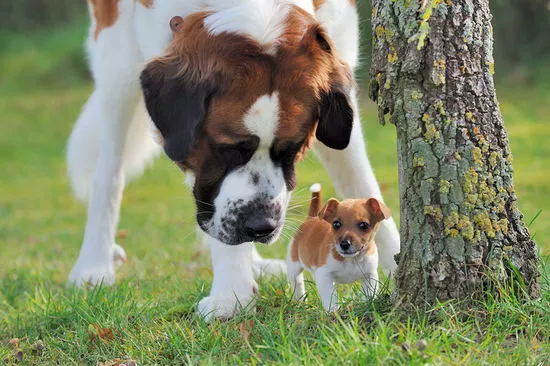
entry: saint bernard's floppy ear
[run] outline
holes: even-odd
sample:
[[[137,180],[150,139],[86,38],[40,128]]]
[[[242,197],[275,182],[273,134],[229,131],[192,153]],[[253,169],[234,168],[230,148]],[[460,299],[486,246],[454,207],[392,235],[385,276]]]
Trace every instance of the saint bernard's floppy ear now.
[[[318,125],[316,131],[316,138],[328,147],[334,149],[341,150],[346,148],[349,144],[353,122],[353,110],[350,104],[349,97],[339,87],[335,87],[322,95],[320,104]]]
[[[142,72],[140,77],[141,85],[147,109],[155,125],[162,135],[164,151],[170,159],[176,162],[183,162],[192,150],[195,140],[197,127],[206,117],[211,96],[216,92],[215,81],[196,81],[191,77],[178,71],[177,63],[169,60],[154,60]]]
[[[348,65],[341,61],[337,55],[331,42],[326,34],[320,27],[314,28],[316,39],[322,51],[330,54],[333,60],[331,78],[326,89],[321,91],[318,123],[316,131],[316,138],[328,147],[340,150],[346,148],[349,143],[353,124],[354,113],[350,98],[352,83],[351,71]]]

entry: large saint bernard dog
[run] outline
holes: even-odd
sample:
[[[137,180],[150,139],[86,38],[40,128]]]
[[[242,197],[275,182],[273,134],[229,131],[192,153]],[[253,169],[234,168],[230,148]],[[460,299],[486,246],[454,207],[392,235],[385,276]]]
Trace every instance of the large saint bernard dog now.
[[[207,320],[217,317],[229,317],[253,301],[257,288],[255,277],[263,271],[269,273],[284,269],[280,262],[263,259],[257,252],[253,242],[272,243],[281,232],[290,195],[295,186],[295,164],[311,144],[328,171],[338,192],[344,197],[382,197],[367,156],[360,124],[353,73],[358,61],[358,16],[354,0],[88,0],[91,20],[87,49],[95,87],[75,126],[68,143],[68,165],[71,182],[76,196],[88,202],[88,214],[82,248],[70,275],[70,281],[78,285],[114,282],[116,264],[127,257],[124,250],[114,242],[123,190],[128,179],[139,174],[161,146],[166,154],[188,177],[197,205],[196,219],[211,248],[213,279],[210,295],[199,302],[198,311]],[[383,222],[377,237],[381,264],[386,273],[395,269],[394,255],[399,251],[399,236],[394,222],[390,219]]]

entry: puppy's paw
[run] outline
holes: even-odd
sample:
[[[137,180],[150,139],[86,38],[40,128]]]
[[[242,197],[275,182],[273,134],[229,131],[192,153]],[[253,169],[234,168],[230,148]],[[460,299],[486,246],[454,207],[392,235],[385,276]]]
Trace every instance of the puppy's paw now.
[[[197,309],[200,316],[208,323],[209,323],[215,319],[226,320],[231,318],[241,311],[245,310],[251,312],[255,312],[255,299],[253,291],[251,294],[243,294],[239,296],[235,294],[209,296],[202,299],[198,304]]]
[[[277,276],[281,275],[286,276],[287,272],[286,262],[282,260],[272,259],[262,259],[260,260],[255,260],[253,263],[253,269],[255,277],[266,276]]]

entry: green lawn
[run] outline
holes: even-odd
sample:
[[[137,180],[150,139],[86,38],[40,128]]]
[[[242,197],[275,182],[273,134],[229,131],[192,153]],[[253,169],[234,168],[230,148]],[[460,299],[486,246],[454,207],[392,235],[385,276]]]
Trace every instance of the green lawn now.
[[[79,57],[81,34],[69,35],[59,32],[46,39],[34,40],[21,49],[14,48],[12,40],[0,39],[6,50],[0,57],[0,91],[0,358],[15,363],[14,347],[7,342],[12,338],[19,338],[24,364],[90,364],[128,357],[141,364],[226,363],[334,364],[343,362],[384,364],[549,364],[550,317],[548,280],[545,276],[543,300],[522,304],[506,291],[502,290],[504,301],[488,297],[483,306],[466,312],[452,302],[435,308],[429,315],[412,315],[408,318],[397,314],[386,293],[374,302],[364,303],[359,298],[357,288],[343,287],[345,303],[340,317],[324,315],[315,295],[305,304],[294,303],[282,279],[262,280],[256,315],[242,315],[231,321],[207,325],[194,314],[195,303],[208,293],[211,277],[208,255],[196,256],[192,194],[182,183],[183,175],[162,156],[140,180],[130,184],[126,191],[120,226],[127,234],[117,240],[128,252],[130,262],[119,270],[115,287],[83,290],[67,287],[64,282],[80,248],[86,208],[71,197],[65,172],[65,143],[71,127],[91,89],[89,82],[82,81],[80,69],[72,67],[72,58]],[[499,95],[514,154],[515,179],[520,206],[528,223],[542,210],[530,228],[544,257],[549,256],[550,172],[550,93],[546,82],[528,86],[499,86]],[[383,127],[376,123],[374,106],[365,103],[364,118],[369,152],[388,204],[398,213],[397,175],[394,128],[390,125]],[[333,193],[328,177],[311,153],[299,167],[299,180],[294,202],[305,203],[309,195],[307,187],[315,181],[323,182],[326,196]],[[269,256],[284,257],[286,242],[282,241],[260,251]],[[290,212],[290,217],[302,220],[308,203]],[[43,351],[32,350],[38,339],[46,345]],[[113,331],[99,336],[96,326]],[[416,342],[425,339],[426,347],[421,351]],[[313,284],[308,283],[308,292],[315,293]]]

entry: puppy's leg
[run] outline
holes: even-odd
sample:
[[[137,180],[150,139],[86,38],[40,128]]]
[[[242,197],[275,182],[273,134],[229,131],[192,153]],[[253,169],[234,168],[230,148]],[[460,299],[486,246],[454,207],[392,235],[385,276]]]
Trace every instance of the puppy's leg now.
[[[378,252],[375,250],[371,255],[367,256],[363,269],[363,276],[361,279],[361,283],[362,291],[365,296],[367,300],[373,299],[377,294],[380,285],[378,271],[378,260],[379,262]]]
[[[332,276],[328,273],[322,270],[318,270],[314,273],[317,288],[323,305],[327,312],[334,312],[338,311],[339,307],[337,293],[334,284]]]
[[[361,284],[363,292],[365,295],[367,299],[371,299],[375,297],[377,293],[379,286],[379,277],[377,271],[373,271],[366,274],[364,279],[363,279]]]
[[[69,280],[78,285],[87,283],[96,284],[102,282],[106,284],[113,284],[116,263],[125,260],[126,254],[122,248],[114,244],[114,238],[119,216],[119,211],[125,180],[125,152],[128,148],[127,144],[140,144],[145,141],[128,141],[128,135],[139,98],[139,86],[138,79],[141,56],[136,43],[132,24],[133,2],[120,2],[118,6],[120,15],[114,25],[102,31],[96,39],[91,37],[88,44],[90,53],[90,62],[95,84],[95,90],[86,105],[69,140],[68,153],[69,168],[73,185],[91,180],[87,214],[87,220],[83,242],[79,256],[69,276]],[[86,188],[75,190],[81,193],[86,193]],[[143,139],[150,138],[146,134],[142,134]]]
[[[355,111],[355,119],[350,141],[348,147],[342,151],[330,149],[318,142],[315,146],[315,152],[326,168],[339,194],[347,198],[375,197],[382,200],[381,192],[365,150],[365,145],[361,128],[356,98],[354,95],[352,99]],[[399,233],[393,219],[389,219],[382,221],[375,240],[379,244],[380,262],[385,273],[389,274],[394,272],[397,266],[393,256],[400,251],[400,242]]]
[[[230,318],[242,309],[253,310],[254,304],[254,297],[257,291],[257,284],[254,278],[252,258],[253,252],[253,243],[246,243],[234,246],[230,246],[220,242],[208,236],[208,242],[211,252],[213,272],[213,280],[210,295],[204,298],[198,303],[198,313],[208,322],[216,318],[225,319]]]
[[[305,286],[304,281],[303,266],[299,261],[295,262],[288,258],[287,261],[287,275],[288,281],[292,291],[293,295],[296,300],[305,300]]]

